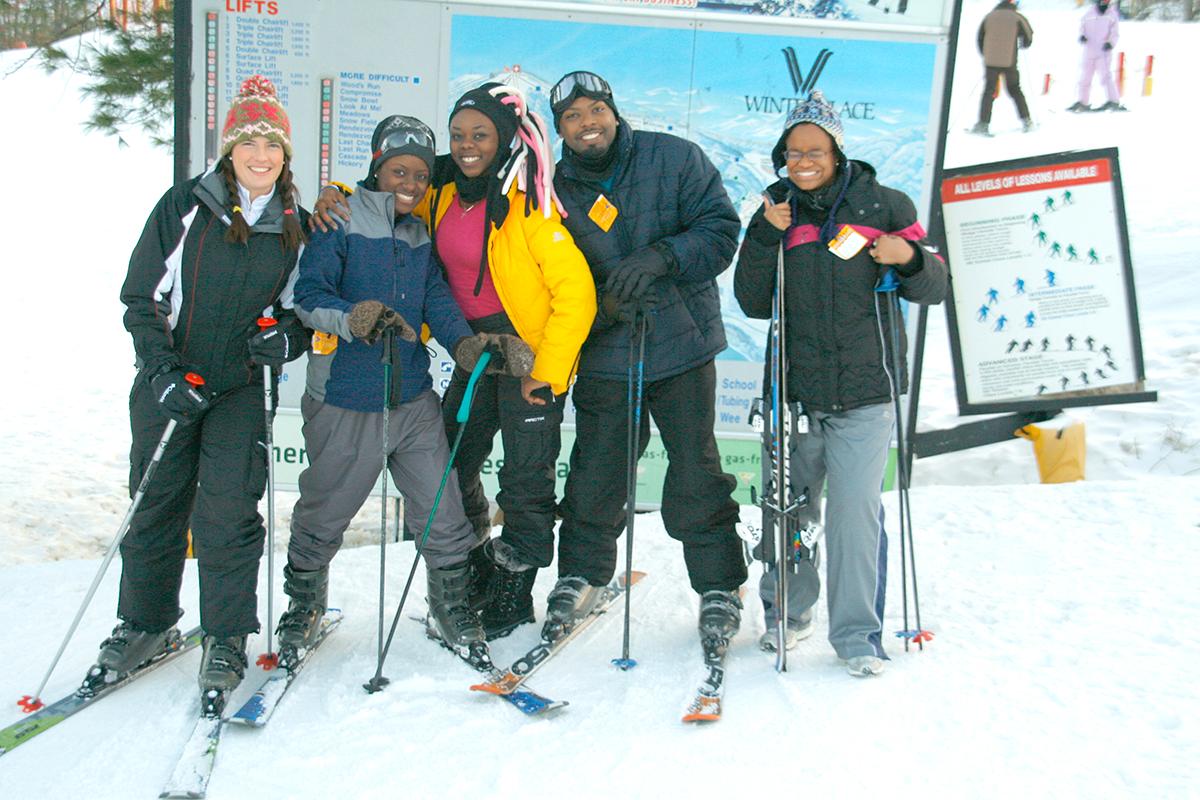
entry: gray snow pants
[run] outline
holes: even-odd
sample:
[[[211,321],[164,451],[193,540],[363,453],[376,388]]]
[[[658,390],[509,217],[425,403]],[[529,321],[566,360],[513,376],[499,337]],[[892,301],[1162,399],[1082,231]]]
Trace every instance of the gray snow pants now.
[[[790,480],[794,494],[806,489],[811,503],[800,511],[800,525],[821,521],[821,494],[827,483],[824,536],[830,642],[840,658],[868,655],[887,658],[881,643],[886,581],[887,544],[880,492],[894,421],[893,406],[887,402],[835,414],[808,412],[810,432],[791,436]],[[809,616],[820,590],[815,569],[788,575],[788,619],[798,622]],[[774,602],[776,569],[769,570],[760,581],[760,596],[768,607]]]
[[[342,544],[343,535],[350,522],[379,482],[382,459],[382,412],[360,412],[329,405],[305,394],[302,399],[303,433],[310,466],[299,476],[300,498],[293,511],[288,560],[298,570],[315,570],[328,565]],[[427,390],[416,398],[389,411],[388,470],[405,500],[405,527],[423,533],[450,456],[444,432],[440,403],[434,392]],[[464,513],[457,476],[451,471],[422,553],[429,568],[436,569],[464,562],[477,540]]]

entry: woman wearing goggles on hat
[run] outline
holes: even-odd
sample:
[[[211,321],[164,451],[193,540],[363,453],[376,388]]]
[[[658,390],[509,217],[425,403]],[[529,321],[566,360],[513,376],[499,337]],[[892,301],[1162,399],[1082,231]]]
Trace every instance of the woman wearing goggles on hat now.
[[[532,372],[524,376],[488,375],[480,382],[456,463],[465,509],[477,535],[487,545],[472,552],[476,568],[475,595],[489,639],[502,636],[534,617],[531,590],[538,568],[550,565],[554,555],[555,475],[565,394],[575,374],[580,349],[596,313],[595,289],[587,263],[562,224],[553,187],[553,162],[544,123],[528,109],[519,91],[491,82],[465,93],[453,106],[450,117],[450,159],[440,159],[432,187],[415,213],[429,219],[435,252],[443,267],[451,291],[473,331],[490,336],[502,334],[519,337],[534,353]],[[504,515],[504,528],[499,538],[489,541],[488,503],[479,476],[498,429],[505,449],[497,502]],[[455,418],[468,374],[457,368],[442,401],[448,437],[458,432]],[[317,205],[326,225],[334,222],[328,211],[341,200],[338,191],[326,189]]]

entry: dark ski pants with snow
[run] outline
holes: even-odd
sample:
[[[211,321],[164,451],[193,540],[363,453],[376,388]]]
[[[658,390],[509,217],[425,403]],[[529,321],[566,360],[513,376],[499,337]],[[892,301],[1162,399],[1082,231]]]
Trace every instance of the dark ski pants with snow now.
[[[379,487],[383,458],[383,413],[343,409],[315,399],[306,393],[302,398],[303,432],[309,465],[299,477],[300,498],[292,514],[288,559],[293,568],[308,571],[328,566],[342,544],[344,532],[371,493]],[[388,411],[388,471],[404,499],[405,526],[419,538],[425,530],[449,456],[437,395],[427,390],[412,400]],[[464,563],[475,539],[463,510],[457,478],[451,470],[422,552],[428,567],[434,569]]]
[[[652,415],[669,458],[663,489],[661,513],[668,535],[681,542],[692,588],[698,592],[737,589],[747,578],[741,542],[735,530],[740,511],[732,496],[737,480],[723,471],[714,433],[716,371],[712,361],[683,373],[646,384],[638,443],[639,458],[648,444]],[[583,576],[593,585],[603,585],[613,578],[617,562],[617,541],[624,530],[627,484],[629,383],[581,376],[575,385],[576,435],[565,492],[559,551],[559,576]]]
[[[180,618],[179,597],[186,555],[189,518],[199,575],[200,619],[205,632],[222,638],[258,631],[256,585],[265,532],[258,506],[265,490],[267,467],[264,434],[263,388],[253,383],[218,396],[198,423],[177,427],[121,546],[122,568],[118,615],[141,630],[164,631]],[[130,397],[131,447],[130,493],[134,493],[167,424],[147,381],[138,376]]]
[[[800,512],[800,525],[821,521],[821,494],[826,489],[824,538],[830,642],[840,658],[868,655],[887,658],[881,643],[886,583],[887,538],[884,528],[880,493],[894,422],[894,411],[890,402],[863,407],[840,413],[808,412],[810,432],[791,436],[790,480],[794,494],[806,490],[812,502]],[[819,594],[815,569],[788,575],[788,617],[795,622],[804,619]],[[766,605],[774,604],[776,572],[769,569],[760,582],[760,596]]]
[[[1019,116],[1023,121],[1030,119],[1030,112],[1024,95],[1019,84],[1019,72],[1015,66],[1010,68],[994,67],[985,67],[985,76],[980,108],[979,121],[985,124],[990,123],[995,95],[995,88],[1000,77],[1003,76],[1006,90],[1015,103]]]
[[[556,396],[548,386],[534,393],[545,402],[545,406],[527,403],[522,396],[520,379],[504,375],[483,375],[479,380],[456,460],[456,468],[463,491],[463,505],[479,539],[486,539],[490,530],[489,507],[480,476],[485,462],[490,456],[496,432],[500,432],[504,456],[497,474],[499,489],[496,500],[505,517],[500,539],[512,547],[519,561],[534,567],[547,567],[554,557],[554,528],[556,521],[556,465],[561,446],[561,428],[565,395]],[[443,412],[446,435],[452,442],[458,431],[457,415],[470,374],[456,367],[443,398]]]

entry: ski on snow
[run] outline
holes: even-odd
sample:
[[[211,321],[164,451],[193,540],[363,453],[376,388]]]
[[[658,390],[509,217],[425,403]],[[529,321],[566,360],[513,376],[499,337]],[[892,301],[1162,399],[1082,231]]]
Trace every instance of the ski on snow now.
[[[267,722],[285,693],[314,652],[342,620],[341,611],[331,608],[323,619],[320,635],[314,644],[292,658],[281,652],[280,666],[268,674],[254,693],[235,713],[226,719],[224,713],[227,696],[221,692],[211,691],[203,698],[201,715],[184,747],[170,778],[160,794],[160,798],[204,798],[214,765],[219,743],[227,721],[262,728]]]
[[[509,696],[521,687],[525,680],[598,619],[626,593],[623,573],[605,588],[605,594],[589,614],[577,622],[569,633],[553,641],[541,640],[525,654],[512,663],[508,670],[490,677],[485,682],[470,686],[471,690],[484,692],[499,696]],[[633,570],[630,582],[630,588],[644,578],[646,573]]]
[[[344,618],[339,609],[329,609],[322,620],[318,637],[311,646],[295,653],[289,653],[281,647],[278,668],[269,672],[258,689],[236,712],[229,716],[228,722],[262,728],[268,721],[279,702],[316,649]]]
[[[109,694],[172,660],[200,644],[202,636],[201,628],[196,627],[173,639],[162,653],[144,664],[125,674],[110,681],[108,670],[97,665],[92,667],[80,687],[73,693],[40,709],[21,720],[0,731],[0,756],[51,728]]]
[[[704,652],[704,662],[707,673],[699,685],[682,718],[684,723],[715,722],[721,718],[725,671],[724,661],[728,646],[728,640],[718,639],[705,639],[702,645]]]

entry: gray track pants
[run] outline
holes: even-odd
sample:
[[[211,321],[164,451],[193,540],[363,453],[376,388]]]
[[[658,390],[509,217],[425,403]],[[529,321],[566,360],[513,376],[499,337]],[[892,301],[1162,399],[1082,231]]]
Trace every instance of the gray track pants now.
[[[830,623],[829,641],[841,659],[870,654],[886,659],[881,640],[886,582],[887,538],[884,530],[880,492],[894,421],[893,406],[889,402],[835,414],[809,412],[810,430],[791,437],[790,478],[795,493],[807,488],[811,503],[800,512],[801,524],[821,521],[820,497],[827,482],[824,549],[827,572],[827,602]],[[788,575],[788,617],[795,622],[807,617],[820,591],[815,570],[803,570],[797,575]],[[771,570],[760,581],[760,597],[768,604],[774,600],[775,570]]]
[[[294,569],[313,570],[328,565],[341,545],[345,529],[379,482],[382,459],[382,412],[358,412],[320,402],[305,394],[302,399],[303,433],[310,466],[299,476],[300,499],[293,510],[288,558]],[[405,526],[422,535],[449,457],[439,399],[432,391],[427,391],[389,412],[388,469],[405,500]],[[477,540],[464,514],[457,476],[452,470],[422,553],[429,568],[439,568],[463,562]]]

